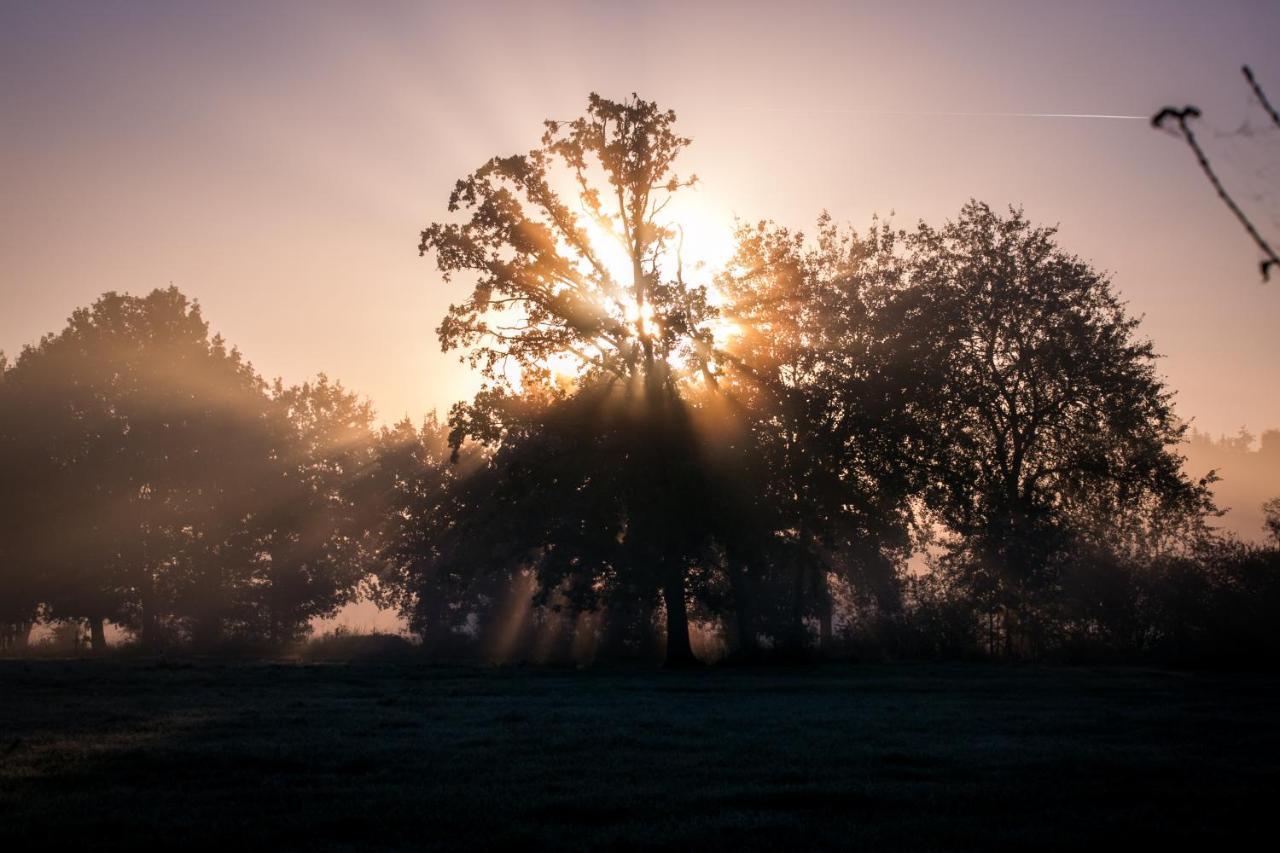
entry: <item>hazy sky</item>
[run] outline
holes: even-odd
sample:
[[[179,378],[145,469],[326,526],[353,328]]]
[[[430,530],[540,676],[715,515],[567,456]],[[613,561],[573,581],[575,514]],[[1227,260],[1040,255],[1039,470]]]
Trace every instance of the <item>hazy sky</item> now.
[[[447,406],[475,385],[453,356],[440,354],[433,332],[447,303],[463,294],[440,283],[432,264],[416,255],[418,231],[444,211],[451,184],[492,154],[521,152],[537,140],[542,119],[578,116],[590,90],[618,98],[634,92],[677,110],[683,131],[696,139],[682,170],[699,173],[701,205],[727,229],[734,215],[808,227],[822,209],[862,226],[875,211],[906,224],[952,216],[968,197],[1023,206],[1034,220],[1059,224],[1064,245],[1110,272],[1166,358],[1161,368],[1178,392],[1178,410],[1212,433],[1280,426],[1280,283],[1259,285],[1256,251],[1206,184],[1185,146],[1152,130],[1145,121],[942,115],[937,113],[1096,113],[1147,116],[1166,104],[1198,104],[1226,175],[1266,193],[1260,211],[1273,235],[1280,182],[1252,170],[1279,151],[1274,133],[1243,143],[1213,137],[1253,114],[1238,67],[1247,61],[1280,101],[1280,2],[761,3],[352,3],[67,3],[6,1],[0,10],[0,347],[10,352],[61,326],[69,312],[109,288],[140,293],[171,282],[200,300],[213,327],[242,349],[264,374],[294,382],[322,370],[371,397],[385,420]]]

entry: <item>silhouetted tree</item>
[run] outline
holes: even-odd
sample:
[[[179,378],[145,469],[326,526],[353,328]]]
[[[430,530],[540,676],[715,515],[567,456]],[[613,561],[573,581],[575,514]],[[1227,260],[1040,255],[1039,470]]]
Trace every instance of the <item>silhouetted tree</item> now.
[[[0,352],[0,470],[5,474],[0,480],[0,651],[25,648],[32,626],[36,621],[41,600],[40,594],[41,554],[38,540],[50,531],[41,529],[40,507],[46,497],[45,485],[50,473],[45,458],[32,451],[40,429],[31,416],[35,413],[26,409],[10,376],[14,368]]]
[[[940,229],[922,224],[908,239],[910,284],[896,297],[902,357],[914,360],[928,378],[920,405],[928,414],[930,442],[920,457],[927,467],[925,500],[945,526],[962,537],[949,565],[964,574],[974,595],[1001,616],[1006,650],[1018,639],[1035,642],[1033,615],[1039,596],[1052,593],[1061,558],[1071,550],[1074,518],[1120,515],[1143,500],[1194,514],[1209,507],[1205,485],[1188,482],[1176,450],[1186,429],[1173,415],[1170,394],[1155,373],[1153,345],[1136,337],[1138,321],[1127,315],[1106,278],[1056,246],[1053,229],[1033,226],[1018,210],[1003,218],[976,201]]]
[[[395,607],[407,616],[410,626],[431,653],[447,654],[456,631],[467,619],[466,613],[458,613],[461,595],[441,568],[441,548],[448,531],[457,524],[463,506],[455,483],[466,466],[452,464],[447,427],[431,416],[419,427],[407,419],[382,429],[378,435],[376,473],[379,501],[386,508],[382,515],[381,546],[373,596],[384,606]]]
[[[1280,547],[1280,496],[1267,501],[1263,506],[1264,520],[1265,529],[1277,547]]]
[[[748,543],[726,535],[739,622],[754,624],[765,605],[785,602],[783,625],[771,631],[776,642],[796,650],[807,644],[807,618],[816,618],[822,645],[831,645],[838,584],[873,609],[897,610],[899,590],[897,571],[909,544],[908,500],[912,494],[911,437],[905,400],[897,388],[897,365],[886,360],[883,302],[898,280],[900,265],[895,250],[900,234],[880,225],[863,235],[838,228],[825,216],[819,221],[816,244],[807,246],[802,236],[766,223],[739,231],[737,254],[718,283],[726,302],[723,310],[736,332],[725,344],[726,374],[720,384],[741,425],[725,439],[739,444],[736,475],[753,498],[751,512],[738,513],[756,540]],[[771,577],[773,587],[784,577],[783,587],[751,595],[745,589]]]
[[[42,507],[43,527],[31,530],[42,570],[42,597],[54,615],[88,619],[96,647],[104,641],[102,622],[109,618],[133,624],[153,641],[161,614],[170,612],[173,554],[184,549],[218,549],[223,538],[203,536],[208,524],[217,514],[218,489],[195,487],[238,476],[237,460],[258,423],[245,403],[261,394],[261,382],[234,350],[228,351],[220,338],[210,339],[199,309],[172,287],[140,298],[108,293],[90,308],[75,311],[66,329],[23,351],[9,377],[27,417],[28,450],[48,466],[39,493],[58,498]]]
[[[601,468],[582,477],[617,476],[619,511],[615,530],[599,534],[631,541],[627,562],[605,568],[596,543],[571,556],[565,542],[544,539],[535,534],[566,530],[568,505],[553,499],[520,508],[531,538],[521,540],[533,560],[543,592],[559,586],[567,566],[587,577],[608,571],[635,579],[634,586],[660,589],[667,619],[666,659],[671,666],[693,662],[686,615],[691,542],[682,533],[691,495],[678,489],[686,470],[681,455],[689,419],[681,389],[694,379],[714,376],[712,309],[703,287],[686,285],[678,252],[679,229],[662,218],[671,196],[694,183],[673,173],[674,161],[689,140],[674,133],[675,114],[640,99],[617,103],[592,94],[584,117],[568,122],[548,121],[541,145],[527,154],[493,159],[459,183],[449,199],[450,211],[467,210],[467,222],[433,224],[422,233],[421,253],[433,252],[446,280],[459,271],[476,275],[471,297],[452,306],[438,330],[443,348],[466,348],[488,383],[472,403],[456,407],[451,417],[455,448],[466,438],[507,446],[530,435],[527,425],[508,419],[514,408],[565,406],[577,395],[583,408],[600,409],[598,441],[620,452],[600,457]],[[570,457],[594,446],[589,434],[580,433],[581,445],[557,447],[564,470],[583,470]],[[552,368],[558,359],[572,359],[577,375],[571,388],[555,381]],[[553,447],[537,435],[537,455]],[[577,407],[565,419],[581,423]],[[556,517],[535,518],[544,509]]]
[[[14,476],[5,480],[5,521],[15,535],[5,537],[5,571],[16,618],[40,602],[52,618],[87,620],[95,649],[105,644],[104,622],[112,620],[135,629],[146,644],[183,638],[207,647],[230,635],[281,641],[297,636],[312,616],[328,614],[348,600],[377,547],[370,534],[379,524],[357,508],[370,505],[358,492],[372,460],[371,410],[328,379],[294,388],[269,389],[243,357],[209,332],[198,306],[171,287],[141,298],[111,293],[73,314],[66,329],[25,349],[0,386],[0,451]]]
[[[265,637],[274,644],[299,638],[315,617],[329,616],[354,598],[358,584],[374,570],[380,544],[376,532],[382,523],[378,513],[386,507],[379,501],[374,480],[377,448],[371,404],[322,375],[315,381],[287,388],[277,381],[271,398],[288,428],[283,441],[266,460],[264,476],[277,478],[279,491],[262,523],[261,554],[255,565],[251,603]]]

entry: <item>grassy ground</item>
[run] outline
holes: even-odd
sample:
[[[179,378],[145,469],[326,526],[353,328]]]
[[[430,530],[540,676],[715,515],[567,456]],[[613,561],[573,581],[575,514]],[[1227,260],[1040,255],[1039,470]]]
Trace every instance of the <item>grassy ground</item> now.
[[[1280,677],[1188,674],[1153,671],[911,666],[837,666],[791,671],[656,672],[452,669],[421,666],[0,661],[0,849],[22,839],[54,850],[76,841],[94,848],[237,845],[243,848],[532,847],[640,849],[659,847],[722,849],[1041,847],[1066,850],[1105,841],[1220,847],[1269,821],[1280,784]]]

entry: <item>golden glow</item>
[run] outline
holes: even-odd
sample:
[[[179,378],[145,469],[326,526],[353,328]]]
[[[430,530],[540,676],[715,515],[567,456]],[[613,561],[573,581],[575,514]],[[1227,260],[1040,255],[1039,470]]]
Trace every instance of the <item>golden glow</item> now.
[[[695,190],[673,200],[671,207],[671,219],[683,228],[683,245],[681,253],[686,277],[690,274],[722,269],[733,255],[735,247],[733,218],[728,212],[713,205],[703,192]]]
[[[515,153],[535,144],[544,118],[578,116],[589,90],[620,99],[633,90],[679,112],[678,130],[695,138],[678,167],[702,178],[666,212],[686,225],[686,272],[700,259],[713,270],[731,242],[731,210],[804,228],[822,208],[861,227],[875,211],[940,223],[973,194],[999,204],[1024,204],[1033,219],[1064,224],[1064,241],[1110,271],[1162,351],[1181,415],[1213,433],[1280,425],[1278,382],[1277,289],[1256,287],[1256,262],[1175,144],[1101,122],[1076,124],[902,115],[903,104],[933,111],[962,100],[973,109],[1020,109],[1053,95],[1053,104],[1162,105],[1186,69],[1182,52],[1158,49],[1165,41],[1195,38],[1214,77],[1222,123],[1241,119],[1234,68],[1273,28],[1277,10],[1232,16],[1204,3],[1195,14],[1115,15],[1108,4],[1052,13],[1055,27],[1031,3],[1002,8],[998,26],[979,26],[971,4],[935,4],[925,17],[909,4],[837,4],[795,15],[729,13],[719,4],[685,4],[674,27],[624,4],[510,4],[497,30],[488,4],[406,4],[403,10],[371,16],[357,5],[223,4],[216,20],[194,3],[155,15],[95,14],[111,37],[74,22],[62,4],[7,4],[4,33],[26,47],[5,54],[5,79],[28,96],[6,100],[5,275],[0,285],[0,347],[12,356],[108,289],[138,293],[172,282],[203,302],[207,318],[267,374],[294,383],[324,369],[372,399],[387,423],[471,398],[481,379],[453,353],[442,353],[431,329],[468,288],[448,284],[413,250],[420,227],[441,217],[453,183],[489,156]],[[620,81],[618,47],[651,32],[662,30],[664,61],[627,63]],[[573,376],[580,359],[566,352],[547,360],[555,373]],[[717,346],[729,342],[738,330],[721,320],[711,326]],[[476,62],[476,37],[493,37],[492,61]],[[1043,167],[1068,159],[1085,182]],[[878,119],[838,112],[841,107],[890,110]],[[1098,92],[1099,81],[1135,67],[1136,73]],[[76,251],[60,251],[67,234],[76,234]],[[1232,330],[1225,343],[1205,328]],[[1067,73],[1084,57],[1089,73]]]
[[[668,281],[680,275],[688,287],[706,287],[708,302],[714,307],[720,307],[724,300],[713,284],[714,275],[724,267],[735,251],[733,220],[727,212],[717,209],[701,193],[686,191],[674,197],[659,224],[672,229],[676,235],[664,248],[657,260],[660,275]],[[618,234],[591,217],[584,215],[579,220],[587,234],[592,254],[626,296],[603,308],[637,332],[643,327],[652,332],[656,317],[652,303],[639,304],[631,294],[634,283],[633,261]],[[543,359],[541,364],[549,373],[554,384],[566,388],[580,377],[588,365],[582,354],[562,351]],[[739,331],[734,323],[714,318],[709,324],[716,348],[724,347]],[[506,372],[507,379],[516,387],[520,387],[519,372],[513,365]],[[684,366],[684,357],[677,352],[670,357],[676,367]],[[583,260],[583,273],[590,273],[590,265]]]
[[[633,277],[632,262],[626,249],[618,237],[589,216],[585,216],[580,220],[586,229],[592,252],[617,285],[628,288],[632,285]]]
[[[633,299],[625,299],[622,306],[624,318],[628,325],[637,328],[651,328],[654,320],[654,310],[651,302],[640,305]]]
[[[823,207],[855,226],[896,207],[902,223],[943,221],[973,194],[997,204],[1025,204],[1033,219],[1063,223],[1066,241],[1115,277],[1163,351],[1182,415],[1215,433],[1280,424],[1280,395],[1252,392],[1276,386],[1277,345],[1274,291],[1253,288],[1256,266],[1210,192],[1133,165],[1186,152],[1102,121],[1026,120],[903,115],[904,104],[927,112],[961,99],[975,111],[1037,110],[1051,91],[1056,104],[1161,105],[1182,69],[1178,52],[1147,51],[1123,88],[1096,89],[1108,70],[1135,68],[1134,51],[1152,46],[1147,17],[1110,15],[1105,4],[1059,16],[1060,27],[1045,28],[1039,11],[1002,16],[1000,27],[976,27],[966,4],[936,4],[926,23],[907,5],[830,4],[826,12],[794,16],[728,14],[716,4],[686,4],[678,25],[664,28],[666,62],[635,63],[617,78],[617,51],[651,24],[627,4],[510,4],[499,33],[485,4],[413,4],[374,17],[353,4],[300,13],[290,4],[239,4],[214,28],[194,4],[134,20],[104,12],[94,17],[112,33],[85,49],[93,29],[69,24],[63,5],[6,3],[5,31],[30,49],[6,53],[6,80],[36,95],[7,102],[6,191],[0,229],[6,235],[0,346],[11,356],[107,289],[137,292],[172,282],[203,302],[208,318],[266,373],[295,383],[323,368],[371,398],[387,422],[471,397],[481,379],[453,353],[442,353],[431,330],[464,289],[442,283],[432,263],[413,252],[419,229],[440,217],[453,184],[489,156],[517,153],[537,143],[544,119],[578,117],[589,91],[620,99],[634,91],[678,112],[677,130],[694,138],[677,169],[701,178],[663,213],[686,224],[686,260],[716,265],[736,213],[804,228]],[[1218,27],[1221,36],[1203,42],[1206,66],[1230,69],[1265,31],[1257,15],[1217,15],[1204,3],[1197,14],[1159,16],[1170,35]],[[1078,37],[1096,74],[1061,74],[1058,28]],[[1215,76],[1223,123],[1244,118],[1235,75]],[[1042,165],[1066,157],[1098,181],[1070,181]],[[497,41],[493,61],[474,63],[474,37],[489,31]],[[1202,333],[1205,324],[1233,330],[1229,347]],[[55,250],[68,233],[78,235],[75,253]],[[877,118],[841,113],[843,108],[890,111]],[[172,74],[171,54],[183,56],[185,74]],[[1205,287],[1225,275],[1241,287]],[[921,62],[899,62],[908,44]],[[1117,211],[1117,195],[1137,206]]]
[[[721,350],[728,346],[732,340],[741,334],[741,329],[737,324],[722,318],[718,318],[710,324],[714,346],[717,350]]]
[[[552,380],[557,386],[566,387],[572,384],[583,372],[587,365],[580,356],[575,353],[566,351],[554,354],[544,360],[544,365],[551,375]]]
[[[734,253],[734,220],[727,212],[717,209],[695,190],[686,190],[683,196],[676,194],[658,224],[676,230],[677,235],[665,249],[658,261],[661,275],[673,279],[678,268],[689,285],[707,284],[711,273],[724,267]],[[631,257],[619,237],[590,217],[583,216],[581,221],[588,235],[592,251],[617,284],[629,289],[633,284],[634,276]]]

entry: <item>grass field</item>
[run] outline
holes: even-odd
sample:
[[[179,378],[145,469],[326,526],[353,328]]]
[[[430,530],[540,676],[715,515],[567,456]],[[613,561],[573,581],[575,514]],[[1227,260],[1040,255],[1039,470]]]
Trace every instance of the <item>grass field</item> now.
[[[73,842],[103,848],[211,847],[332,849],[546,847],[591,849],[1006,848],[1073,849],[1106,841],[1219,848],[1271,823],[1280,781],[1280,677],[1258,675],[1212,675],[1130,670],[834,665],[800,670],[616,671],[436,668],[412,665],[322,665],[0,660],[0,849],[60,849]]]

